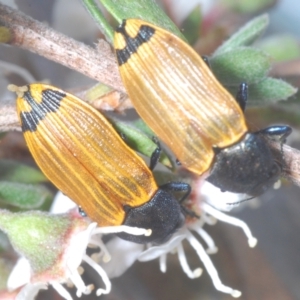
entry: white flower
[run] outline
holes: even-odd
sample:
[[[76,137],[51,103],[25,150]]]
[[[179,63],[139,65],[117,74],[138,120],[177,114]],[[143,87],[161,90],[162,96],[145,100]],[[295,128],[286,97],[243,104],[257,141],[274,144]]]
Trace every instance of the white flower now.
[[[248,239],[249,247],[255,247],[256,241],[247,225],[242,221],[224,213],[219,209],[226,210],[230,209],[234,206],[223,203],[233,203],[239,201],[239,196],[229,193],[224,193],[210,184],[200,180],[196,182],[198,192],[194,193],[191,206],[201,213],[199,219],[189,218],[184,226],[174,234],[168,242],[158,246],[136,244],[116,237],[112,238],[107,244],[102,243],[102,234],[114,233],[123,231],[133,234],[151,234],[151,230],[124,226],[96,227],[96,223],[91,223],[83,230],[78,231],[70,240],[69,244],[64,253],[62,260],[65,264],[65,275],[60,279],[41,281],[35,281],[29,262],[22,257],[11,274],[8,283],[9,290],[14,290],[22,286],[17,299],[33,299],[40,289],[45,289],[50,283],[63,298],[71,300],[71,295],[62,284],[71,281],[77,289],[78,298],[83,294],[89,294],[93,289],[93,285],[85,285],[77,269],[83,261],[95,269],[104,283],[105,287],[97,290],[96,295],[106,294],[110,292],[111,288],[110,278],[121,276],[136,260],[142,262],[159,259],[160,269],[163,273],[167,271],[166,259],[168,254],[177,254],[180,265],[187,276],[193,280],[201,275],[203,271],[199,266],[192,270],[188,263],[182,243],[185,239],[195,251],[211,278],[216,289],[222,292],[230,294],[234,297],[239,297],[241,292],[223,284],[209,254],[215,254],[218,250],[213,239],[204,229],[204,225],[214,225],[217,220],[228,223],[241,228]],[[56,198],[56,202],[68,209],[72,208],[74,204],[66,197],[59,193]],[[86,255],[86,249],[89,243],[100,248],[99,253],[93,254],[92,258]],[[61,213],[61,209],[54,204],[53,211]],[[76,209],[71,209],[69,214],[76,214]],[[67,203],[66,207],[61,203]],[[199,237],[203,242],[199,242]]]
[[[16,299],[33,299],[40,289],[46,289],[48,284],[52,285],[55,290],[64,298],[70,300],[72,298],[68,291],[63,287],[62,283],[69,281],[71,281],[77,289],[77,296],[79,297],[83,294],[88,294],[92,291],[92,286],[86,286],[83,281],[78,271],[79,265],[84,261],[93,266],[100,275],[106,285],[105,289],[100,290],[103,293],[109,293],[111,288],[109,279],[103,273],[102,268],[98,265],[95,267],[94,263],[85,253],[91,235],[96,226],[96,223],[92,223],[87,226],[87,228],[76,233],[72,236],[68,245],[65,250],[61,259],[56,262],[58,266],[57,269],[64,268],[64,273],[59,275],[53,276],[52,274],[48,274],[46,269],[42,274],[40,274],[36,277],[31,268],[30,261],[24,257],[21,257],[15,266],[11,273],[7,283],[7,290],[12,291],[20,287],[22,287]]]
[[[218,273],[211,260],[209,254],[215,254],[218,250],[213,239],[203,228],[204,225],[214,225],[218,220],[241,228],[246,236],[250,247],[254,247],[257,243],[257,239],[253,237],[249,228],[246,223],[236,218],[223,213],[218,209],[231,210],[234,206],[225,203],[234,203],[240,201],[240,196],[232,193],[224,193],[206,181],[205,183],[198,181],[199,186],[196,190],[201,191],[201,195],[197,195],[195,200],[201,213],[200,218],[192,222],[188,222],[179,230],[174,234],[170,240],[163,244],[158,246],[154,246],[148,245],[145,250],[139,245],[124,241],[116,237],[107,244],[112,255],[111,262],[101,264],[110,277],[120,276],[136,259],[142,262],[159,259],[160,269],[163,273],[167,271],[166,259],[167,254],[176,253],[180,264],[183,270],[189,278],[194,279],[198,277],[202,274],[202,269],[199,267],[193,270],[189,267],[182,243],[185,239],[196,252],[199,258],[202,262],[206,270],[209,274],[216,289],[222,292],[230,294],[236,298],[241,296],[241,292],[223,284],[219,277]],[[197,236],[203,240],[205,247],[199,241]],[[206,201],[202,200],[204,196]]]
[[[29,230],[26,226],[23,232],[17,232],[8,226],[5,229],[12,243],[17,251],[22,255],[12,271],[7,283],[7,290],[10,292],[19,290],[16,299],[21,300],[33,299],[41,289],[46,289],[49,284],[65,299],[72,300],[71,295],[62,284],[67,283],[72,283],[77,290],[76,297],[80,297],[84,294],[90,294],[95,287],[92,285],[86,285],[83,281],[79,272],[79,267],[83,261],[91,266],[100,276],[104,284],[104,288],[100,288],[96,290],[96,295],[107,294],[111,291],[111,283],[106,273],[99,264],[86,254],[86,250],[89,244],[100,247],[100,251],[98,255],[103,261],[109,261],[111,257],[102,241],[100,237],[104,234],[120,232],[126,232],[132,234],[138,234],[150,235],[152,230],[146,229],[134,228],[126,226],[117,226],[97,228],[97,224],[90,222],[87,218],[83,218],[79,213],[77,208],[73,208],[67,213],[55,215],[39,212],[32,212],[17,214],[6,212],[7,216],[15,220],[22,219],[23,225],[25,221],[30,223]],[[36,265],[36,255],[47,257],[49,255],[54,255],[54,259],[43,264],[43,259],[40,264]],[[49,232],[51,235],[51,241],[55,243],[55,247],[47,241]],[[20,241],[24,240],[24,233],[28,242],[25,246]],[[42,245],[41,250],[37,254],[35,250],[38,245]],[[60,193],[59,198],[59,202],[67,198]],[[73,205],[69,203],[65,207],[69,208]],[[56,231],[53,235],[53,227]],[[56,226],[57,222],[61,226]],[[58,211],[57,206],[54,210]],[[32,237],[30,241],[28,237]]]

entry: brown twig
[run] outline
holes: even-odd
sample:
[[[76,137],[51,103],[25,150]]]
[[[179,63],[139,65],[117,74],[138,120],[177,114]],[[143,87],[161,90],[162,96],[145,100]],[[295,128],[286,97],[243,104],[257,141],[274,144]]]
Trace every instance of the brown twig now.
[[[105,40],[100,40],[97,50],[66,36],[31,18],[20,12],[0,3],[0,22],[11,31],[12,37],[10,44],[17,46],[38,54],[84,74],[89,77],[105,84],[121,92],[125,92],[117,67],[115,56],[110,49],[110,45]]]
[[[115,56],[111,49],[110,45],[104,40],[98,41],[97,50],[62,34],[20,12],[0,3],[0,24],[8,29],[11,35],[7,42],[12,45],[28,50],[80,72],[89,77],[110,86],[114,91],[114,99],[120,99],[120,107],[122,106],[122,102],[126,100],[124,87],[120,78],[116,61]],[[0,101],[0,132],[20,129],[15,107],[15,104],[13,100]]]
[[[289,146],[284,144],[282,148],[282,150],[279,143],[275,143],[271,145],[275,151],[274,152],[278,160],[282,161],[283,159],[282,176],[285,177],[294,183],[295,185],[300,186],[300,150],[298,150]]]
[[[10,44],[26,49],[80,72],[94,79],[112,87],[119,94],[120,98],[125,91],[119,75],[114,55],[110,49],[110,45],[102,39],[99,43],[98,50],[92,48],[74,40],[57,32],[43,24],[27,16],[20,12],[0,3],[0,23],[9,29],[12,36],[10,40]],[[284,158],[283,175],[300,187],[300,151],[285,145],[284,144],[283,149]],[[20,129],[15,107],[15,103],[7,101],[0,101],[0,132]],[[275,154],[282,162],[282,152],[279,144],[274,144]]]
[[[15,101],[12,101],[12,99],[6,99],[8,100],[1,99],[0,104],[0,132],[6,132],[14,130],[20,130],[20,126],[19,121],[17,115]]]

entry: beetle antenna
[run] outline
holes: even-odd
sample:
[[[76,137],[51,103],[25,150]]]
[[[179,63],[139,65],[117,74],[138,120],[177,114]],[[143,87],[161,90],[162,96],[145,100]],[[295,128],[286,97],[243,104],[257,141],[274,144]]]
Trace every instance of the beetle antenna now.
[[[162,149],[161,148],[160,144],[157,138],[155,137],[152,138],[153,141],[157,146],[153,153],[152,154],[150,158],[150,162],[149,169],[152,171],[155,167],[159,161],[161,154]]]
[[[250,200],[255,198],[257,196],[253,196],[249,198],[248,198],[235,202],[229,203],[225,203],[228,205],[237,205]]]
[[[193,218],[200,219],[200,216],[196,213],[190,209],[186,207],[181,204],[180,205],[181,210],[185,217],[188,216]]]

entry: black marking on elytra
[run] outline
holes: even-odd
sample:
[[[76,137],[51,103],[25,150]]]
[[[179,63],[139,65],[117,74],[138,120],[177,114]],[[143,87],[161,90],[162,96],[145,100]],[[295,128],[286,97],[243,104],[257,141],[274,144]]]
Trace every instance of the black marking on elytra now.
[[[42,100],[40,103],[36,102],[32,95],[30,91],[25,92],[23,97],[28,103],[32,108],[30,112],[20,112],[20,116],[22,127],[22,131],[24,132],[28,131],[33,132],[37,130],[37,127],[40,121],[44,119],[47,114],[51,112],[55,112],[59,109],[60,105],[60,101],[67,95],[62,92],[50,89],[45,89],[42,93]]]
[[[154,28],[147,25],[142,25],[139,30],[137,34],[134,38],[130,37],[126,31],[126,20],[123,20],[122,24],[116,29],[116,32],[121,33],[123,36],[126,42],[126,47],[123,49],[116,49],[116,54],[119,66],[126,63],[129,59],[132,54],[136,53],[138,49],[143,43],[147,43],[155,33],[155,29]]]

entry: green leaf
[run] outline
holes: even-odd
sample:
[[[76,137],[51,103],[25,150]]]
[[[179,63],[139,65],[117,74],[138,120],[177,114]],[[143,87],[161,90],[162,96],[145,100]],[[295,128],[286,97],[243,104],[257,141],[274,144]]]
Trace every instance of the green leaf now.
[[[200,31],[200,27],[202,20],[201,9],[201,5],[197,5],[191,12],[182,24],[181,28],[184,35],[187,41],[190,45],[192,45],[198,40]]]
[[[134,127],[139,129],[139,130],[143,132],[150,137],[156,136],[155,135],[155,134],[142,119],[138,119],[134,121],[133,120],[132,124]]]
[[[102,12],[98,6],[95,2],[97,0],[82,0],[83,5],[84,5],[87,10],[91,15],[95,21],[99,26],[102,30],[103,33],[107,39],[108,40],[112,43],[114,35],[114,30],[106,19]]]
[[[123,0],[120,4],[120,0],[99,0],[101,3],[114,18],[120,23],[125,19],[133,18],[140,19],[147,21],[165,29],[171,32],[184,39],[184,38],[181,32],[165,13],[157,3],[153,0]]]
[[[82,232],[83,226],[76,228],[76,223],[81,223],[86,222],[81,219],[74,218],[70,215],[64,214],[53,215],[37,211],[33,211],[18,213],[12,213],[6,210],[0,210],[0,229],[6,233],[14,249],[29,260],[32,270],[36,274],[48,271],[60,273],[62,266],[62,255],[70,243],[71,235],[78,234],[78,230],[79,228]],[[57,264],[58,268],[54,269]],[[88,227],[86,223],[84,227]]]
[[[121,133],[125,135],[125,140],[126,144],[134,150],[148,157],[150,157],[157,147],[157,144],[147,135],[139,130],[135,128],[130,124],[115,120],[110,119],[110,121],[116,130]],[[165,152],[162,152],[159,162],[169,168],[173,168],[172,161]],[[153,136],[155,135],[150,135]]]
[[[23,183],[10,182],[6,181],[0,181],[0,201],[10,205],[24,209],[30,209],[39,208],[45,201],[49,199],[52,195],[46,187],[38,185],[27,184]]]
[[[9,43],[13,38],[13,36],[11,30],[9,28],[2,26],[0,26],[0,43]]]
[[[290,35],[285,34],[283,35],[275,35],[271,37],[264,39],[257,44],[256,43],[256,47],[264,51],[264,52],[269,54],[275,62],[279,62],[291,60],[296,59],[300,57],[300,48],[298,40],[294,37]]]
[[[297,89],[291,85],[282,80],[269,77],[257,84],[249,86],[249,105],[263,105],[270,104],[276,102],[280,100],[284,100],[290,97],[296,93]]]
[[[0,160],[0,180],[10,181],[22,183],[37,183],[44,182],[48,181],[44,174],[40,171],[36,169],[17,162],[16,161],[8,160]]]
[[[223,4],[230,6],[231,9],[236,11],[240,13],[252,14],[267,8],[273,5],[278,1],[274,0],[244,0],[240,1],[234,0],[222,0]]]
[[[297,90],[296,88],[282,80],[269,77],[264,80],[256,84],[249,86],[248,91],[248,98],[247,107],[259,106],[266,105],[270,105],[275,103],[281,100],[285,100],[290,97],[296,94]],[[235,97],[237,91],[237,87],[225,87]],[[291,104],[288,105],[284,104],[289,108]]]
[[[246,24],[238,31],[234,34],[225,42],[217,49],[213,55],[214,56],[242,46],[246,46],[250,45],[260,37],[267,27],[269,23],[269,18],[267,14],[265,14],[251,20],[251,21]]]
[[[99,99],[105,95],[109,93],[114,90],[112,88],[102,83],[97,83],[97,84],[93,86],[85,92],[84,98],[88,103],[92,103]]]
[[[262,51],[258,49],[247,47],[243,47],[241,48],[237,48],[230,51],[224,52],[214,56],[210,61],[210,64],[214,74],[218,79],[221,82],[225,85],[238,85],[242,82],[246,82],[249,84],[256,83],[260,81],[266,77],[271,67],[270,62],[270,58]]]

